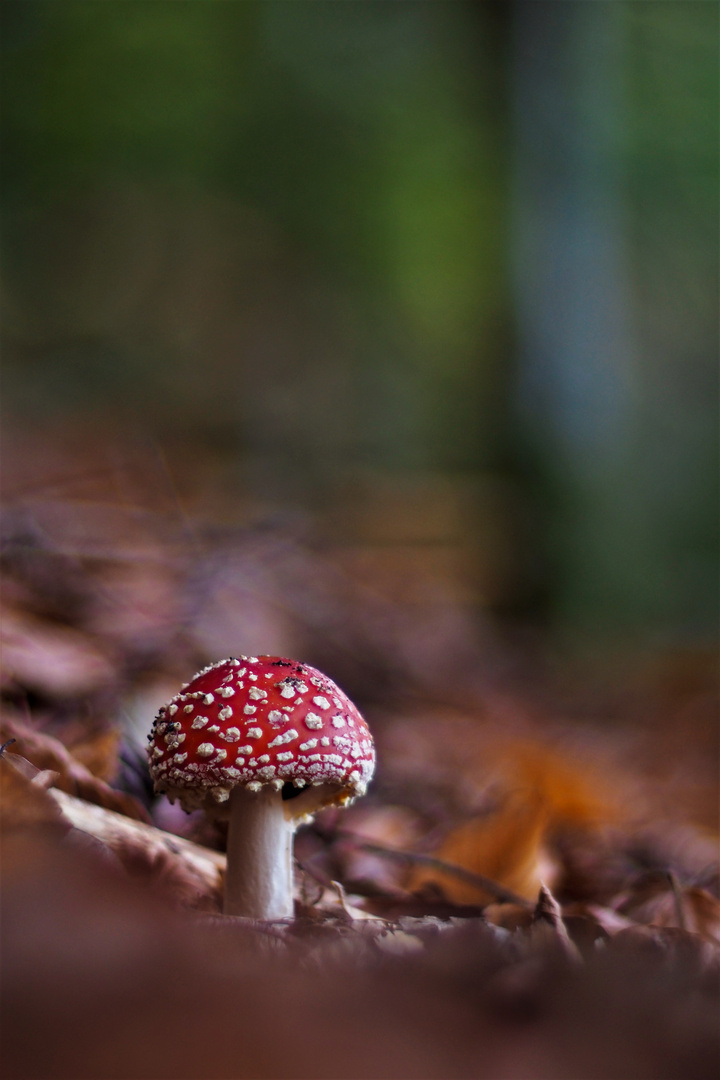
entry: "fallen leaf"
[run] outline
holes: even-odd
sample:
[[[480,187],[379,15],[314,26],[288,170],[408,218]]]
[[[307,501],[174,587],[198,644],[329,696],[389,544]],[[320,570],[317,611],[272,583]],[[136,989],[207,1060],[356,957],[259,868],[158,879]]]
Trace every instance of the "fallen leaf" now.
[[[661,927],[678,927],[720,943],[720,901],[705,889],[694,887],[683,887],[669,873],[653,872],[640,877],[622,894],[618,897],[614,906],[617,912],[633,919],[636,923]]]
[[[507,796],[495,813],[469,820],[453,830],[433,854],[439,859],[491,879],[519,895],[531,899],[537,895],[543,877],[554,877],[542,844],[548,820],[548,811],[543,799],[537,792],[515,791]],[[411,871],[405,886],[413,891],[430,882],[440,885],[446,897],[456,903],[473,903],[495,899],[478,887],[431,867],[419,866]]]
[[[543,884],[540,889],[536,906],[533,913],[530,929],[530,940],[537,946],[553,949],[573,962],[580,961],[580,955],[577,948],[571,940],[564,922],[561,907],[548,888]]]
[[[177,903],[220,911],[225,864],[225,856],[163,831],[143,822],[131,820],[123,815],[74,797],[58,789],[50,789],[47,794],[59,809],[63,819],[81,832],[93,837],[107,847],[131,875],[162,886],[164,891]]]
[[[31,776],[25,775],[25,770],[18,769],[11,759],[18,756],[6,751],[0,754],[0,803],[3,834],[8,835],[23,829],[35,829],[47,826],[57,827],[62,825],[62,816],[56,804],[42,784],[34,784]]]
[[[49,697],[71,698],[94,692],[113,683],[117,675],[111,661],[88,636],[75,629],[32,617],[17,610],[4,614],[2,634],[2,685],[11,689],[24,688]]]
[[[46,733],[38,731],[17,719],[4,719],[0,725],[3,741],[10,737],[17,740],[16,750],[31,761],[39,769],[49,769],[58,772],[56,786],[70,794],[78,796],[103,807],[117,811],[137,820],[149,822],[149,816],[142,805],[133,796],[115,789],[94,775],[74,757],[63,743]]]
[[[83,737],[76,739],[69,743],[67,748],[75,759],[95,776],[107,783],[111,783],[118,773],[118,756],[121,737],[117,730],[105,728],[84,733]]]

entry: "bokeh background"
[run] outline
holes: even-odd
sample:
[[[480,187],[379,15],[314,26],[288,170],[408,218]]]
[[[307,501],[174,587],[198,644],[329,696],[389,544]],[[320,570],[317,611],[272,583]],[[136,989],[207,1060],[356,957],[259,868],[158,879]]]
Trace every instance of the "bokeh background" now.
[[[2,712],[0,716],[5,1017],[7,1078],[377,1076],[712,1080],[717,1068],[718,874],[718,4],[691,0],[336,0],[0,0],[2,244]],[[220,918],[224,827],[154,796],[143,749],[153,715],[202,665],[234,654],[295,656],[323,669],[358,703],[376,737],[379,769],[366,797],[341,813],[325,810],[296,835],[296,943],[271,963],[266,930]],[[561,906],[545,945],[534,907],[542,881]],[[368,913],[384,919],[379,945],[358,930]]]
[[[162,455],[177,489],[215,519],[302,529],[352,573],[394,599],[457,604],[472,618],[490,616],[579,648],[705,644],[717,631],[717,5],[691,1],[635,3],[198,2],[8,0],[2,4],[5,475],[11,496],[78,473],[62,463],[69,439],[87,448],[88,466],[155,470]]]

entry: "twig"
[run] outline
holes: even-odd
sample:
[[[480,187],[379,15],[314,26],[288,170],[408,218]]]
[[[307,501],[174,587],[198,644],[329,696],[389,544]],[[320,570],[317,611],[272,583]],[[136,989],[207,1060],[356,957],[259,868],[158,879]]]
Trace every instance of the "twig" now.
[[[533,907],[532,903],[513,891],[485,876],[455,864],[427,855],[389,848],[363,840],[359,835],[340,828],[337,833],[340,838],[349,840],[359,849],[411,865],[426,866],[454,877],[489,893],[499,901],[518,905],[530,911]]]
[[[675,873],[672,869],[667,869],[667,875],[671,888],[673,896],[676,916],[678,926],[682,931],[687,931],[687,921],[681,888],[677,877]]]

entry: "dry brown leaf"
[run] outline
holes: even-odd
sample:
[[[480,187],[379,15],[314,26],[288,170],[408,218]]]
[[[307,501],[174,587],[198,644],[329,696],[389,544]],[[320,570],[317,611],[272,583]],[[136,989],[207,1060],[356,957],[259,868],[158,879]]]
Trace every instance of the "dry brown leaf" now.
[[[220,910],[223,878],[226,861],[225,856],[141,822],[132,821],[123,815],[73,797],[58,789],[50,789],[47,794],[58,807],[64,820],[81,832],[93,837],[107,847],[130,874],[163,886],[176,902],[209,910]]]
[[[548,819],[547,809],[536,793],[515,792],[509,796],[495,813],[470,820],[453,830],[433,854],[438,858],[489,878],[529,900],[537,895],[543,876],[553,876],[541,846]],[[416,867],[410,874],[408,887],[415,891],[425,884],[434,883],[440,885],[446,897],[457,903],[477,903],[482,898],[491,900],[476,887],[431,867]]]
[[[72,755],[62,742],[47,734],[36,730],[16,719],[4,719],[0,725],[2,742],[12,737],[17,740],[15,750],[29,759],[37,768],[54,770],[59,774],[55,785],[62,790],[137,820],[149,822],[149,816],[140,803],[131,795],[116,790],[94,775]]]
[[[720,943],[720,901],[706,890],[695,887],[683,887],[668,873],[651,873],[640,878],[617,899],[615,906],[618,913],[633,919],[636,923],[660,927],[678,927]]]
[[[550,948],[560,953],[573,962],[580,961],[580,955],[576,947],[571,940],[564,922],[561,907],[548,888],[543,884],[540,889],[537,903],[534,910],[530,930],[530,938],[533,943],[543,948]]]
[[[554,885],[560,869],[550,841],[555,832],[568,827],[587,831],[619,819],[620,807],[611,785],[605,785],[588,765],[538,741],[519,739],[495,748],[494,768],[502,774],[497,806],[490,812],[466,821],[450,832],[433,853],[439,858],[488,877],[529,899],[536,897],[542,881]],[[412,873],[410,887],[416,888],[430,880],[440,884],[447,897],[457,902],[477,902],[477,890],[424,869]]]
[[[520,789],[537,793],[547,808],[549,826],[565,825],[586,827],[614,822],[620,818],[622,799],[617,778],[613,781],[599,775],[597,769],[586,760],[570,756],[559,748],[528,740],[515,740],[505,748],[506,767],[513,783]]]
[[[716,942],[702,936],[674,926],[637,925],[620,931],[610,939],[609,946],[614,951],[644,956],[666,964],[678,961],[697,966],[700,971],[710,972],[712,978],[713,988],[716,993],[720,971],[720,949]]]
[[[77,762],[90,771],[93,775],[107,783],[111,783],[118,770],[118,754],[120,742],[120,733],[113,729],[102,729],[90,733],[81,738],[69,743],[68,749]]]
[[[4,614],[2,634],[2,680],[4,687],[25,688],[49,697],[72,698],[91,693],[111,684],[117,676],[112,662],[89,637],[76,630],[27,615],[17,610]]]
[[[706,890],[699,888],[686,888],[681,891],[687,930],[720,943],[720,901]]]
[[[3,834],[7,835],[23,829],[36,829],[47,826],[61,827],[62,817],[56,804],[42,784],[33,783],[32,778],[15,767],[11,759],[17,757],[6,750],[0,756],[0,805]]]
[[[77,798],[49,785],[57,777],[56,773],[38,771],[27,759],[6,749],[0,756],[3,837],[15,837],[23,830],[52,826],[73,842],[85,837],[97,842],[101,853],[107,852],[130,874],[162,886],[175,902],[211,910],[220,910],[225,856],[141,822],[133,821],[123,815]]]
[[[492,903],[485,907],[483,913],[486,920],[493,925],[503,928],[510,931],[514,931],[519,928],[526,928],[530,926],[533,916],[532,910],[528,907],[522,907],[516,904],[506,903]]]
[[[591,918],[609,937],[625,929],[630,928],[636,924],[630,919],[617,913],[611,908],[593,904],[572,904],[565,908],[565,917],[574,918]]]

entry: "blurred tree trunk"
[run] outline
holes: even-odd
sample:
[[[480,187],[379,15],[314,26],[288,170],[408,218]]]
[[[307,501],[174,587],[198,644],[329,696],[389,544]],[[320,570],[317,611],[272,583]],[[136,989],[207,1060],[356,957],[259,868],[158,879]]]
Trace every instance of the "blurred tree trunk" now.
[[[718,16],[698,5],[644,5],[520,2],[514,5],[515,168],[513,189],[515,288],[519,349],[517,397],[518,419],[536,475],[545,523],[544,541],[552,570],[551,592],[556,616],[570,629],[581,626],[593,634],[684,626],[694,632],[714,628],[715,602],[701,596],[701,580],[708,586],[713,528],[705,509],[714,492],[715,333],[703,252],[695,228],[699,213],[710,236],[716,236],[710,171],[704,190],[692,192],[692,169],[702,176],[716,140],[701,113],[689,117],[684,110],[710,88],[716,64],[705,45]],[[667,169],[662,186],[671,198],[658,200],[657,164]],[[669,321],[663,335],[652,327]]]

